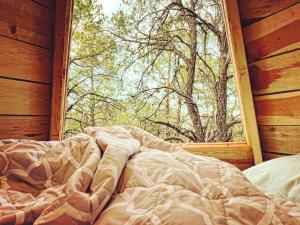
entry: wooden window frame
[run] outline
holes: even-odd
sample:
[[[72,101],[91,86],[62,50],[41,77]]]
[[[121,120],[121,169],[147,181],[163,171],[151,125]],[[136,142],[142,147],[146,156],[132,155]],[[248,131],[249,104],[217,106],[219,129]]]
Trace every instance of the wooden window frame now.
[[[243,170],[253,166],[254,163],[253,158],[252,148],[245,142],[220,142],[218,143],[191,143],[181,144],[180,147],[194,154],[199,155],[205,156],[214,157],[219,159],[230,163],[238,167]]]
[[[253,154],[255,164],[262,163],[262,155],[260,142],[252,93],[245,50],[241,26],[238,4],[237,0],[222,0],[223,16],[232,59],[235,73],[234,76],[235,76],[242,114],[242,118],[246,142],[238,143],[233,142],[229,143],[208,143],[186,144],[180,145],[185,149],[196,154],[212,156],[228,161],[234,164],[238,162],[243,162],[242,158],[238,157],[243,153],[247,152],[250,157]],[[234,154],[237,156],[236,160],[232,159]],[[224,150],[227,151],[228,156],[224,155]],[[248,160],[246,154],[244,160]],[[227,158],[231,155],[231,159]]]
[[[234,164],[243,162],[243,159],[248,160],[254,156],[254,160],[255,164],[262,162],[262,157],[255,112],[249,76],[241,27],[238,4],[237,0],[222,0],[222,5],[225,25],[235,72],[235,77],[240,101],[243,123],[245,134],[246,142],[216,143],[208,143],[180,144],[183,148],[193,153],[198,154],[212,156],[231,162]],[[67,82],[67,78],[69,62],[69,56],[73,7],[73,0],[56,0],[55,34],[54,51],[53,76],[52,89],[52,102],[50,126],[50,140],[62,140],[63,136],[63,130],[65,115],[65,109]]]
[[[73,8],[74,0],[55,0],[55,23],[54,30],[55,28],[54,41],[53,70],[52,79],[51,109],[49,138],[49,140],[63,140],[63,133],[65,117],[66,101],[66,95],[68,79],[69,56],[70,50],[71,30],[72,24]]]

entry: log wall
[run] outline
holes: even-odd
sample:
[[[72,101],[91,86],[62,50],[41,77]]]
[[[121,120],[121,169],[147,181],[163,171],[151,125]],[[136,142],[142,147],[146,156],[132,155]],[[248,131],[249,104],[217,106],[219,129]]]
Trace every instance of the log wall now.
[[[73,8],[73,0],[0,0],[0,139],[15,138],[42,140],[59,140],[62,138],[65,106],[65,92],[67,80],[69,53],[69,48],[71,29],[71,23]]]
[[[239,8],[241,20],[243,37],[245,46],[252,89],[261,144],[263,155],[266,160],[276,157],[298,153],[300,152],[300,0],[239,0]]]
[[[54,35],[54,25],[55,19],[54,0],[0,0],[0,139],[9,138],[24,138],[40,140],[49,140],[49,128],[52,78]]]

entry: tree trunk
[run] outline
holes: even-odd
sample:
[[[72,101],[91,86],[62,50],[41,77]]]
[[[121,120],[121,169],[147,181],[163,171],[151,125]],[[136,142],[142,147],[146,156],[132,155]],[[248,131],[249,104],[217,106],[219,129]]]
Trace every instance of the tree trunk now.
[[[89,100],[90,117],[90,125],[92,126],[96,126],[95,109],[96,107],[95,96],[93,94],[95,93],[94,76],[94,68],[92,67],[90,75],[91,86],[90,87],[90,92],[91,94]]]
[[[192,100],[193,98],[193,93],[195,77],[195,71],[197,52],[197,22],[195,17],[188,15],[186,15],[187,21],[190,31],[189,36],[190,34],[190,56],[189,61],[187,64],[187,70],[188,76],[187,80],[186,93],[187,97],[186,99],[186,103],[189,115],[192,121],[196,136],[197,142],[205,142],[205,138],[202,125],[200,114],[196,103]],[[195,9],[195,1],[191,0],[191,9],[194,13]]]
[[[181,127],[181,124],[182,120],[181,121],[182,114],[181,116],[182,110],[182,97],[178,95],[177,105],[176,120],[176,125],[177,127]]]
[[[169,124],[170,120],[170,96],[171,90],[169,89],[165,89],[166,95],[164,107],[165,119]],[[168,87],[170,86],[171,70],[171,56],[169,56],[168,69],[167,73],[167,77],[164,79],[163,86]],[[169,129],[167,129],[165,133],[165,137],[170,137],[171,135],[171,133]]]
[[[215,85],[216,117],[216,125],[217,129],[216,134],[215,141],[222,142],[226,142],[227,140],[227,85],[227,79],[228,67],[230,62],[230,58],[229,54],[228,45],[225,32],[224,30],[221,40],[219,40],[220,46],[220,59],[219,78]]]

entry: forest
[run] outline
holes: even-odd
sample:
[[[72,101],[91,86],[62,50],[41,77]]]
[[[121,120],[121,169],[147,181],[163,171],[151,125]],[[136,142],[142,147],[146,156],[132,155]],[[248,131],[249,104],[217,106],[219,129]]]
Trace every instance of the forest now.
[[[88,126],[130,125],[139,127],[170,142],[179,143],[224,142],[243,141],[244,137],[238,98],[230,55],[230,51],[223,21],[220,0],[121,0],[118,8],[111,14],[106,13],[100,0],[75,0],[71,46],[65,129],[64,133],[66,137],[80,132]]]

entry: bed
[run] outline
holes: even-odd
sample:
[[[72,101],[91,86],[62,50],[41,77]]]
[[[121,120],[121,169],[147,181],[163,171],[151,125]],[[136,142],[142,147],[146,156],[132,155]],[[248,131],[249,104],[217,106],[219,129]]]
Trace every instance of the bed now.
[[[241,224],[255,225],[276,224],[300,224],[300,208],[294,203],[285,199],[265,194],[254,186],[235,166],[211,157],[197,156],[187,152],[144,131],[134,127],[124,126],[112,127],[89,127],[85,129],[85,133],[77,135],[60,142],[43,142],[23,140],[0,140],[0,173],[1,177],[0,200],[0,224],[86,224],[109,225],[135,225],[146,224],[157,225],[162,224],[169,225],[228,224],[232,225]]]

